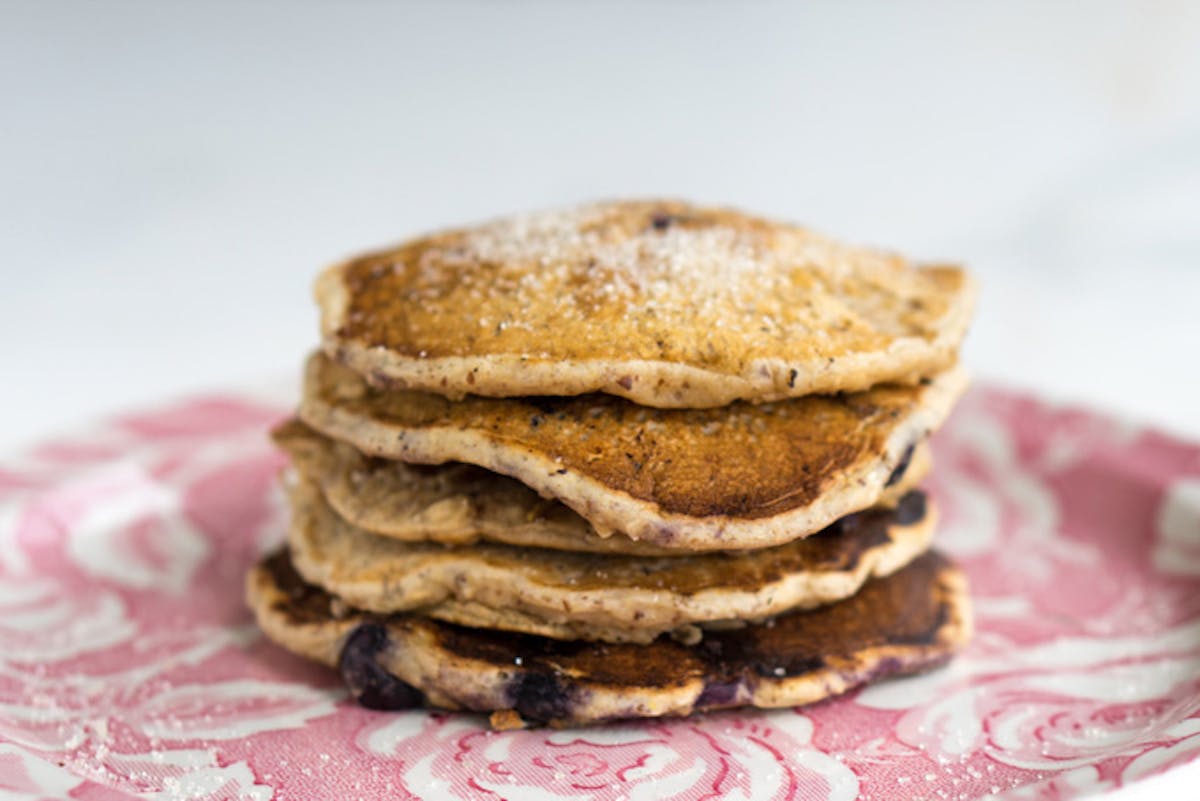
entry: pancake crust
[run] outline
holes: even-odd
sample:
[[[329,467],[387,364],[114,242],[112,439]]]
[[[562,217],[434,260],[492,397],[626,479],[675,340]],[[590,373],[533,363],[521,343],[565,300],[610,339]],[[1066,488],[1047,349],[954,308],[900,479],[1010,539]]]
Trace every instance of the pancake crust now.
[[[366,531],[410,542],[438,542],[450,545],[466,545],[481,541],[581,552],[657,556],[696,552],[698,548],[685,549],[632,540],[625,536],[600,537],[586,520],[564,505],[541,497],[519,481],[470,465],[456,463],[428,466],[368,457],[351,446],[326,437],[294,418],[273,430],[274,441],[287,452],[301,480],[318,485],[328,504],[347,522]],[[928,444],[923,441],[915,448],[906,466],[892,476],[892,482],[877,505],[891,506],[928,476],[933,461]]]
[[[837,601],[852,595],[869,578],[893,573],[929,548],[937,514],[922,492],[912,491],[895,510],[870,510],[843,519],[819,535],[772,548],[732,554],[654,557],[585,554],[494,544],[449,547],[427,543],[405,543],[363,531],[341,520],[312,485],[300,482],[291,491],[293,512],[289,540],[293,563],[301,575],[356,608],[376,613],[413,612],[457,624],[522,632],[563,639],[582,639],[615,642],[648,642],[666,631],[689,642],[701,638],[700,626],[734,626]]]
[[[879,503],[894,472],[915,445],[940,425],[967,384],[965,375],[957,368],[914,386],[883,386],[850,395],[805,397],[777,403],[704,410],[652,410],[606,394],[558,398],[467,398],[456,402],[431,393],[371,388],[358,374],[317,353],[309,360],[299,416],[309,425],[368,454],[413,463],[468,462],[521,481],[545,497],[558,499],[586,519],[602,537],[619,530],[633,539],[668,546],[699,549],[768,547],[819,531],[842,516]]]
[[[813,703],[885,676],[916,672],[943,663],[968,640],[972,626],[964,576],[943,557],[930,552],[889,577],[869,582],[858,594],[840,603],[776,618],[773,624],[711,633],[699,644],[689,647],[664,636],[647,645],[576,642],[461,627],[411,615],[378,616],[351,609],[321,589],[305,583],[293,569],[285,550],[265,558],[247,577],[247,600],[266,636],[294,653],[339,669],[355,697],[366,706],[394,709],[421,705],[495,713],[493,722],[523,721],[565,726],[628,718],[674,716],[738,706],[781,707]]]
[[[721,406],[738,399],[765,401],[822,393],[864,390],[879,383],[909,381],[947,369],[953,364],[974,304],[974,286],[965,272],[950,266],[916,267],[895,254],[844,245],[805,229],[724,209],[703,208],[676,201],[625,201],[501,219],[478,227],[435,234],[330,267],[316,283],[325,351],[381,385],[438,392],[455,398],[468,394],[499,396],[614,394],[651,407],[694,408]]]

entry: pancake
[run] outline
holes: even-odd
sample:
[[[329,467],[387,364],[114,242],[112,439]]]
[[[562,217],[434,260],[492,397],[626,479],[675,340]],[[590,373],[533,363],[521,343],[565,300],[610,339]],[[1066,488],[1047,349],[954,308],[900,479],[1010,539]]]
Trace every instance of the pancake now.
[[[302,481],[291,488],[293,513],[289,541],[293,562],[300,575],[356,608],[375,613],[412,612],[459,624],[536,634],[555,638],[647,643],[666,631],[684,640],[699,640],[701,627],[738,625],[837,601],[852,595],[869,578],[893,573],[929,548],[937,512],[919,490],[907,494],[895,510],[870,510],[844,518],[821,534],[773,548],[730,554],[656,557],[586,554],[494,544],[449,547],[428,543],[406,543],[366,532],[341,520],[312,485]]]
[[[842,516],[877,504],[914,447],[942,423],[967,381],[957,368],[912,386],[890,385],[848,395],[810,396],[772,404],[738,404],[717,410],[654,410],[603,394],[558,398],[468,398],[455,402],[433,393],[382,390],[369,386],[358,374],[318,353],[309,359],[299,416],[310,426],[369,455],[413,463],[467,462],[516,479],[545,497],[557,499],[586,519],[601,537],[618,530],[633,539],[676,548],[729,549],[768,547],[819,531]]]
[[[975,290],[966,272],[951,266],[916,267],[895,254],[845,245],[797,226],[769,221],[731,210],[702,208],[674,200],[602,203],[498,220],[478,227],[435,234],[333,266],[320,275],[316,288],[325,351],[380,385],[437,392],[457,399],[469,394],[492,396],[573,395],[604,391],[643,405],[668,408],[714,408],[741,399],[759,402],[813,394],[864,390],[883,382],[908,382],[946,370],[954,363],[972,311]]]
[[[350,524],[370,532],[410,542],[430,541],[451,545],[465,545],[484,540],[513,545],[582,552],[656,556],[695,552],[697,548],[686,550],[631,540],[624,536],[599,537],[585,519],[559,502],[544,499],[520,482],[475,466],[456,463],[428,466],[368,457],[349,445],[327,438],[294,418],[273,430],[274,441],[289,454],[290,460],[302,480],[317,485],[331,507]],[[919,443],[905,466],[900,467],[877,505],[891,506],[927,476],[933,463],[928,442]]]
[[[964,577],[948,560],[930,552],[890,576],[869,582],[859,593],[840,603],[776,618],[772,624],[711,633],[698,645],[688,646],[664,636],[647,645],[567,641],[457,626],[413,615],[379,616],[356,610],[299,577],[284,550],[265,558],[247,577],[247,600],[266,636],[294,653],[339,669],[353,695],[366,707],[396,709],[423,705],[492,713],[497,724],[544,723],[561,727],[628,718],[674,716],[738,706],[783,707],[813,703],[886,676],[917,672],[945,662],[969,637],[971,621]]]

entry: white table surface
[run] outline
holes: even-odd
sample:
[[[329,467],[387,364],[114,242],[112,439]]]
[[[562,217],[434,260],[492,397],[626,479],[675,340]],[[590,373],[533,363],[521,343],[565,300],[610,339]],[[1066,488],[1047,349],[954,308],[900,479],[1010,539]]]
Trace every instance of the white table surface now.
[[[978,377],[1104,408],[1196,438],[1200,428],[1200,3],[1153,3],[1010,4],[456,3],[304,3],[4,2],[0,12],[0,244],[3,248],[0,340],[7,379],[0,447],[7,450],[88,418],[177,395],[294,372],[317,335],[308,284],[319,266],[355,250],[481,216],[597,197],[661,194],[732,204],[803,222],[851,240],[886,245],[921,258],[963,260],[983,281],[982,304],[964,356]],[[1120,799],[1200,797],[1200,768],[1192,766],[1124,790]]]

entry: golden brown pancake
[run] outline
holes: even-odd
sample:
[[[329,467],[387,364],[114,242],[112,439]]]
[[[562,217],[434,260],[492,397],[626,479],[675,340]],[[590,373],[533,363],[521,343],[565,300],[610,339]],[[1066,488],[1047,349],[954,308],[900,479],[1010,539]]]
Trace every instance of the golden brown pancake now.
[[[553,638],[647,643],[666,631],[689,642],[701,638],[701,627],[728,627],[839,601],[853,594],[869,578],[893,573],[929,548],[937,513],[919,490],[908,494],[895,509],[870,510],[847,517],[820,534],[780,546],[753,551],[660,557],[587,554],[496,544],[481,544],[451,547],[430,543],[406,543],[366,532],[343,521],[328,505],[318,489],[304,481],[290,488],[293,511],[289,542],[293,563],[301,575],[356,608],[377,613],[412,612],[458,624],[536,634]]]
[[[327,502],[344,520],[366,531],[410,542],[438,542],[450,545],[465,545],[480,541],[581,552],[657,556],[696,552],[697,546],[685,549],[632,540],[625,536],[600,537],[586,520],[558,501],[546,500],[518,481],[475,466],[458,463],[438,465],[412,465],[397,461],[368,457],[351,446],[328,438],[294,418],[276,428],[272,438],[288,453],[300,479],[318,485]],[[891,485],[883,492],[878,505],[891,506],[928,475],[932,461],[928,442],[918,443],[906,465],[893,473]]]
[[[467,398],[456,402],[431,393],[374,389],[353,371],[317,353],[308,363],[300,416],[307,424],[370,455],[414,463],[467,462],[516,479],[546,497],[558,499],[587,520],[602,537],[619,530],[634,539],[671,547],[706,549],[768,547],[819,531],[841,516],[877,504],[911,450],[942,422],[967,382],[957,368],[914,386],[882,386],[856,394],[807,397],[763,405],[740,403],[724,409],[684,410],[649,409],[609,395],[544,398]]]
[[[301,656],[338,668],[359,703],[375,708],[396,709],[422,705],[496,713],[495,723],[536,722],[564,726],[627,718],[675,716],[738,706],[781,707],[813,703],[886,676],[916,672],[942,663],[968,640],[971,624],[964,576],[943,557],[930,552],[888,577],[869,582],[858,594],[840,603],[776,618],[772,624],[711,633],[691,647],[665,636],[645,645],[580,642],[461,627],[411,615],[375,615],[356,610],[299,577],[284,550],[264,559],[247,578],[247,600],[268,638]]]
[[[475,227],[431,235],[328,268],[316,283],[325,351],[381,385],[435,392],[457,398],[469,394],[493,396],[568,395],[605,391],[648,406],[695,408],[722,406],[735,400],[768,401],[819,393],[864,390],[883,382],[907,382],[951,368],[971,314],[975,290],[967,274],[953,266],[918,267],[891,253],[845,245],[805,229],[723,209],[703,208],[676,201],[625,201],[508,218]]]

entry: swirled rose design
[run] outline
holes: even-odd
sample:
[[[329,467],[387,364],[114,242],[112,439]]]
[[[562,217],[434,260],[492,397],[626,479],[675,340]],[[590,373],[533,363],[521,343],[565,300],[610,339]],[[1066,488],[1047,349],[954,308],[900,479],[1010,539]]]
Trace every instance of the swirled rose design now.
[[[781,718],[779,726],[764,714],[661,725],[612,726],[577,732],[526,731],[509,734],[474,731],[456,738],[454,748],[430,767],[431,778],[439,778],[460,797],[469,798],[475,791],[502,796],[524,782],[541,786],[545,798],[585,798],[598,800],[643,795],[664,799],[715,799],[720,798],[793,799],[801,786],[818,798],[851,799],[857,794],[857,780],[844,764],[810,747],[807,738],[812,726],[804,717]]]
[[[939,466],[931,482],[944,514],[943,545],[959,556],[971,577],[980,628],[973,647],[947,669],[892,682],[803,710],[751,711],[569,731],[488,732],[483,718],[467,714],[375,713],[344,702],[336,677],[260,640],[240,599],[242,573],[258,552],[284,535],[274,478],[281,463],[263,430],[288,409],[236,396],[213,397],[127,417],[31,450],[0,465],[0,791],[27,797],[105,798],[119,792],[216,799],[397,797],[463,799],[803,798],[807,801],[846,801],[858,797],[1065,799],[1126,784],[1200,756],[1200,571],[1193,569],[1200,448],[1081,412],[992,391],[975,391],[934,443]]]

